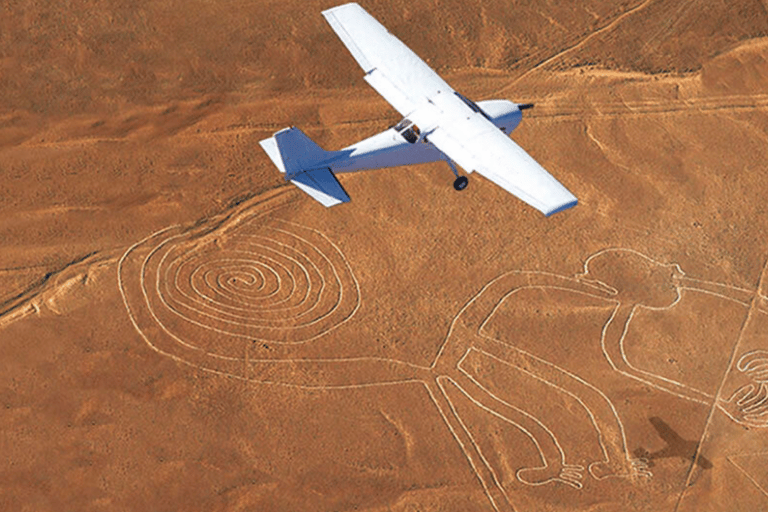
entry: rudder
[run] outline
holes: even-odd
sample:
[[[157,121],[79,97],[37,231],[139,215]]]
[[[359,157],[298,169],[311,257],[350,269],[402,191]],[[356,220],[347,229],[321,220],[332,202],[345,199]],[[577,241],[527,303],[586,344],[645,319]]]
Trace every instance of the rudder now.
[[[333,152],[325,151],[298,128],[290,127],[275,133],[273,137],[260,141],[262,147],[287,180],[327,207],[350,201],[349,197],[333,174],[328,164],[333,156]]]
[[[290,176],[312,168],[323,167],[322,162],[329,159],[332,153],[324,150],[305,134],[300,128],[290,127],[277,132],[270,138],[259,141],[262,147],[280,171]]]

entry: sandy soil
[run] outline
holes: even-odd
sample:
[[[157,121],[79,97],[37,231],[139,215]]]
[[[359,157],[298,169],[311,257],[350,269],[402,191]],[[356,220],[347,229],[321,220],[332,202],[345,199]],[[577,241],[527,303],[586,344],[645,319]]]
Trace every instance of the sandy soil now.
[[[0,375],[0,506],[3,510],[610,511],[750,511],[768,509],[768,264],[766,192],[768,188],[768,15],[764,2],[587,1],[574,8],[553,2],[465,1],[360,2],[458,89],[474,99],[504,98],[536,104],[513,137],[581,199],[578,207],[548,219],[475,174],[466,192],[453,192],[451,170],[439,164],[341,176],[353,202],[327,210],[285,183],[257,143],[284,126],[297,125],[330,150],[383,130],[399,116],[363,82],[360,71],[319,13],[335,2],[78,0],[62,4],[14,0],[4,3],[0,20]]]

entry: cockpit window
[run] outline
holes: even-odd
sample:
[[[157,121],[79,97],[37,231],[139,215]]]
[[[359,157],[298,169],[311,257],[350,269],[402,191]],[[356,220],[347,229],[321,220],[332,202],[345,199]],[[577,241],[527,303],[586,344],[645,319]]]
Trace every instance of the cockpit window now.
[[[475,103],[471,100],[465,97],[458,92],[454,91],[455,95],[459,98],[471,109],[475,112],[483,115],[486,119],[491,120],[491,118]]]
[[[408,119],[405,118],[392,128],[399,133],[407,141],[412,144],[417,142],[420,134],[419,128]]]
[[[403,118],[401,121],[396,124],[393,128],[395,131],[400,132],[412,123],[408,118]]]

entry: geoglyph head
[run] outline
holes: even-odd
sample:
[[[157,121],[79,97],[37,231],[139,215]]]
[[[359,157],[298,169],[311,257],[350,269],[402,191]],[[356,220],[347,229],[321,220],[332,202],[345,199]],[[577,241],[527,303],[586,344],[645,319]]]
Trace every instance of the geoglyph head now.
[[[680,299],[678,282],[685,274],[677,264],[667,264],[656,261],[636,251],[627,249],[606,249],[595,254],[586,260],[583,273],[576,275],[577,279],[609,291],[618,301],[641,305],[651,308],[666,308],[675,304]]]

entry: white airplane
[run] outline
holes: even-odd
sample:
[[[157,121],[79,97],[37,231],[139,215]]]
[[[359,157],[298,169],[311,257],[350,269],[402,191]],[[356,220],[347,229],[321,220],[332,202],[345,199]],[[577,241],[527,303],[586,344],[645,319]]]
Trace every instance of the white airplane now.
[[[468,177],[459,175],[454,162],[468,173],[475,171],[548,216],[576,205],[578,199],[553,177],[508,136],[520,123],[523,110],[532,106],[503,100],[491,100],[475,103],[455,91],[412,51],[356,3],[349,3],[321,12],[365,72],[364,79],[392,105],[404,118],[392,128],[338,151],[324,151],[298,128],[286,128],[259,143],[287,180],[327,207],[351,200],[333,174],[446,160],[456,177],[453,188],[463,190],[468,184]]]

